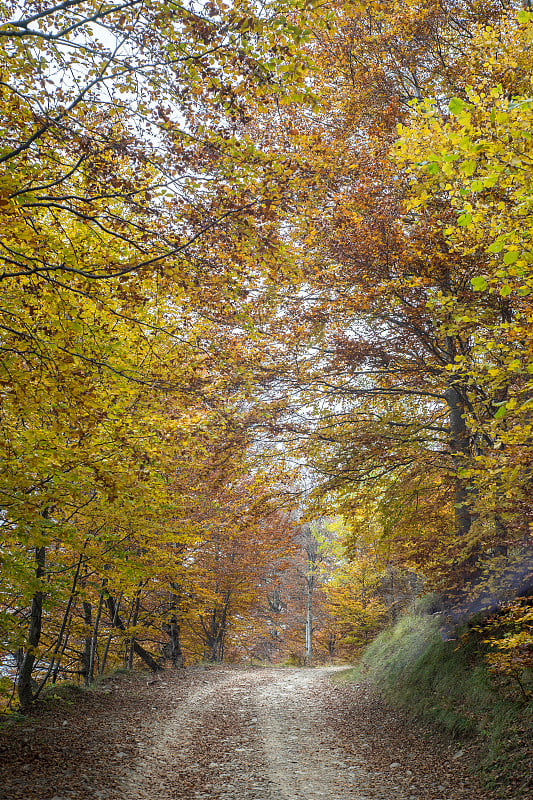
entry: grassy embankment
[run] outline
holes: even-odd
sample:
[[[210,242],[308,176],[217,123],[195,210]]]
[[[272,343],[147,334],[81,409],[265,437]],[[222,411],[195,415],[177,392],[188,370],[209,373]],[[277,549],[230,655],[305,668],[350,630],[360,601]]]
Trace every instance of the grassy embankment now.
[[[522,674],[522,681],[529,693],[529,700],[525,698],[517,682],[512,679],[494,676],[488,670],[481,636],[473,631],[455,641],[444,641],[439,629],[440,618],[426,614],[421,605],[412,613],[406,614],[392,627],[381,633],[365,651],[359,664],[344,678],[369,681],[391,705],[398,706],[420,721],[437,727],[462,743],[473,743],[479,756],[478,769],[485,784],[507,800],[533,798],[532,752],[533,732],[533,674]]]

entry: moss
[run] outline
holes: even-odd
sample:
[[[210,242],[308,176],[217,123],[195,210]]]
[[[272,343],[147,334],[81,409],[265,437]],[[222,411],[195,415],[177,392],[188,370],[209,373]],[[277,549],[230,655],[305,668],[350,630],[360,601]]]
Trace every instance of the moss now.
[[[45,687],[39,696],[39,700],[43,702],[49,702],[60,701],[64,703],[71,704],[79,700],[85,690],[80,686],[70,681],[67,681],[59,683],[53,684]]]

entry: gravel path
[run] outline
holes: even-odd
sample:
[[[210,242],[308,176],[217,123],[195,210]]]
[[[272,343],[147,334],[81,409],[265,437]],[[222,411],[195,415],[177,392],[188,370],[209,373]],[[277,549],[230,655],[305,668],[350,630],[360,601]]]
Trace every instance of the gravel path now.
[[[164,673],[160,678],[133,677],[112,680],[105,691],[88,694],[64,720],[45,710],[40,719],[0,735],[0,762],[4,769],[0,800],[240,800],[489,800],[490,795],[480,789],[466,767],[472,756],[467,750],[425,736],[379,702],[365,688],[332,680],[336,669],[242,669],[216,668]]]
[[[323,680],[317,685],[317,675],[309,671],[291,675],[271,683],[259,690],[260,716],[260,731],[269,771],[275,790],[272,795],[272,800],[318,800],[378,799],[389,800],[391,793],[391,786],[372,770],[365,756],[365,749],[348,757],[325,722],[321,694],[330,690]]]

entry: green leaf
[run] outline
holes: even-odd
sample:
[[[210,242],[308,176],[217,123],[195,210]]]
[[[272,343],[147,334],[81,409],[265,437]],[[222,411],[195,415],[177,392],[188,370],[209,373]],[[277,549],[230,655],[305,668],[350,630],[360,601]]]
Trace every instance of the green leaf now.
[[[471,285],[475,291],[484,291],[489,286],[485,278],[481,276],[479,276],[471,279]]]
[[[502,297],[506,297],[510,295],[512,291],[512,287],[508,284],[504,284],[504,285],[500,290],[500,292],[499,292]]]
[[[457,116],[464,111],[466,105],[464,101],[457,97],[453,97],[450,101],[449,106],[449,111],[451,115]]]
[[[462,227],[468,227],[472,222],[472,215],[469,213],[464,213],[459,216],[457,220],[457,224]]]
[[[517,261],[519,255],[518,251],[512,250],[510,250],[505,253],[503,260],[504,264],[509,265]]]
[[[474,173],[476,166],[476,162],[470,159],[463,161],[461,167],[461,171],[465,176],[469,177]]]
[[[494,415],[494,418],[500,420],[498,419],[502,419],[505,415],[507,410],[506,405],[507,404],[503,403]]]

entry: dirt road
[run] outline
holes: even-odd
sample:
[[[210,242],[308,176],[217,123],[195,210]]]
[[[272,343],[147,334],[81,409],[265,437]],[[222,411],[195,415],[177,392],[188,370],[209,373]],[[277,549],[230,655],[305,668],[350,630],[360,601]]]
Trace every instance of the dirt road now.
[[[416,743],[389,713],[389,730],[384,730],[383,708],[359,690],[332,682],[335,669],[291,670],[231,671],[196,690],[175,709],[171,717],[144,747],[135,772],[129,775],[123,787],[124,796],[149,800],[155,797],[236,800],[400,800],[473,798],[476,788],[461,776],[458,781],[457,748],[440,755],[429,752],[425,741]],[[417,759],[422,755],[428,762],[419,766]]]
[[[335,669],[221,669],[162,674],[161,678],[111,682],[105,702],[96,694],[88,713],[55,721],[53,741],[43,737],[42,722],[29,728],[35,741],[28,754],[30,768],[9,769],[1,798],[35,800],[454,800],[488,799],[465,768],[468,755],[461,747],[426,738],[385,707],[364,688],[333,681]]]

